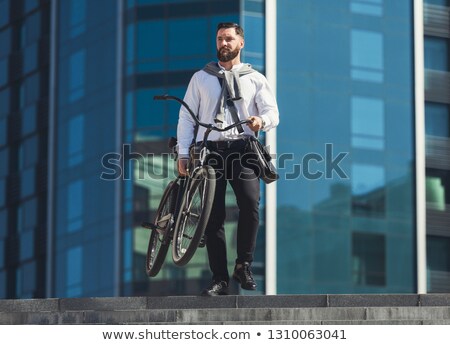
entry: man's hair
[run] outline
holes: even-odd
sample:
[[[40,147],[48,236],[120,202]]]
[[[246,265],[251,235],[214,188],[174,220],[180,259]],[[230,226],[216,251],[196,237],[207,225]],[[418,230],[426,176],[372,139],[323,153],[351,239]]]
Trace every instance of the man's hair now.
[[[217,25],[217,29],[216,34],[221,29],[235,28],[235,30],[236,34],[242,36],[240,37],[244,38],[244,31],[242,27],[238,24],[230,22],[222,22]]]

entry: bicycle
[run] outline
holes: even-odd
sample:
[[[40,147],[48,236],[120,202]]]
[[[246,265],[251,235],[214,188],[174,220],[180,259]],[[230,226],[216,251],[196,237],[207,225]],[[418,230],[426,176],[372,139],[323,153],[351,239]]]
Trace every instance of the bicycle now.
[[[178,97],[168,95],[154,96],[154,100],[174,100],[184,106],[197,125],[206,128],[202,141],[191,147],[187,176],[179,176],[168,184],[164,192],[157,210],[154,223],[143,222],[142,226],[153,231],[150,236],[146,260],[146,271],[148,276],[153,277],[158,274],[166,258],[169,247],[172,241],[172,258],[174,263],[179,266],[186,265],[191,259],[202,241],[204,233],[210,215],[215,192],[216,181],[214,168],[206,164],[210,152],[207,147],[207,139],[212,130],[224,132],[241,125],[249,123],[249,120],[243,120],[223,128],[219,128],[211,124],[202,123],[186,103]],[[172,138],[168,145],[174,150],[176,160],[176,138]]]

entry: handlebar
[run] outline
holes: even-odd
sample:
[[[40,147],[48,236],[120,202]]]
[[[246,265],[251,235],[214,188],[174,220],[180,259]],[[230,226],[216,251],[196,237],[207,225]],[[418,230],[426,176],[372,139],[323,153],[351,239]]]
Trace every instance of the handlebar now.
[[[175,96],[167,95],[157,95],[152,98],[155,100],[174,100],[181,104],[183,106],[184,106],[191,116],[196,123],[198,125],[206,128],[210,130],[216,130],[214,131],[224,132],[229,130],[240,125],[251,123],[251,121],[249,120],[242,120],[226,127],[224,128],[219,128],[211,124],[208,124],[200,122],[198,118],[190,108],[188,104],[181,99]]]

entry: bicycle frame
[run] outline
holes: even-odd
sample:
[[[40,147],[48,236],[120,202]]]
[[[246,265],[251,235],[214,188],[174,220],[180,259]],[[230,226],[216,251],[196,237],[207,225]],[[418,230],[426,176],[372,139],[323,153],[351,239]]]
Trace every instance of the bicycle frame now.
[[[144,222],[142,226],[158,233],[162,237],[158,240],[167,247],[173,239],[175,240],[174,236],[178,233],[177,224],[186,218],[178,218],[183,215],[187,217],[196,217],[203,220],[203,227],[206,224],[204,220],[209,218],[201,218],[202,211],[198,215],[195,210],[192,212],[190,201],[197,191],[200,191],[200,205],[203,205],[205,198],[209,200],[207,205],[211,205],[215,186],[215,180],[213,187],[209,187],[202,189],[204,185],[196,185],[196,176],[200,176],[200,181],[205,178],[205,172],[198,173],[198,169],[206,169],[206,174],[209,180],[214,180],[215,175],[213,169],[207,165],[207,158],[210,152],[207,146],[208,137],[212,131],[225,132],[240,125],[249,124],[251,120],[242,120],[223,128],[219,128],[212,124],[202,123],[186,103],[178,97],[167,95],[154,96],[154,100],[174,100],[184,106],[196,124],[205,128],[203,139],[198,146],[198,165],[196,162],[197,158],[193,161],[190,156],[188,164],[193,166],[186,176],[179,176],[171,182],[178,184],[178,188],[169,187],[170,193],[177,193],[175,200],[175,205],[169,205],[170,208],[167,217],[170,213],[170,218],[161,218],[163,221],[161,225]],[[190,235],[183,233],[182,236],[198,242],[199,238],[196,234]],[[195,252],[191,251],[186,260],[182,265],[186,264]],[[175,263],[182,263],[182,258]],[[157,267],[156,275],[161,266]],[[206,190],[210,193],[206,197]],[[182,206],[188,203],[188,207]],[[203,206],[199,207],[203,211]],[[163,264],[160,261],[159,265]],[[163,195],[163,198],[167,197]]]

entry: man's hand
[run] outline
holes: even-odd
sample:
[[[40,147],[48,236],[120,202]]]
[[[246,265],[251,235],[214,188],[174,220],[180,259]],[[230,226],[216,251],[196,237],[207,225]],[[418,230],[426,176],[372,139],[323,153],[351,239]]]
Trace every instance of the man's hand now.
[[[253,131],[258,131],[262,129],[263,127],[262,121],[261,117],[255,116],[251,116],[247,119],[251,121],[251,123],[247,124],[249,128]]]
[[[187,170],[188,160],[190,159],[186,158],[179,158],[178,161],[178,172],[180,176],[187,176],[188,174]]]

